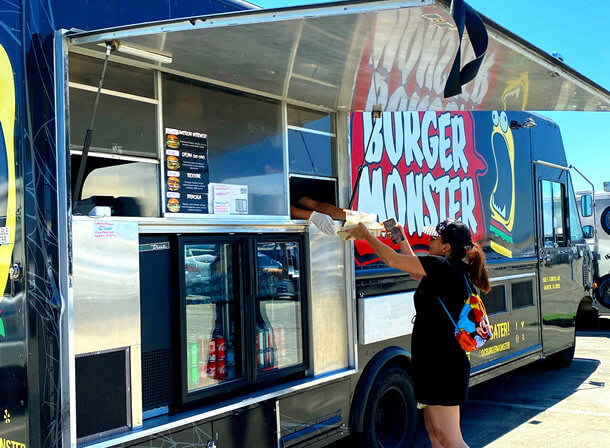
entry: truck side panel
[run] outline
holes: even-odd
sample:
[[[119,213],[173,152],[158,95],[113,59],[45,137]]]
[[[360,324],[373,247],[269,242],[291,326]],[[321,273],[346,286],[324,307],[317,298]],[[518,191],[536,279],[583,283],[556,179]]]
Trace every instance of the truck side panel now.
[[[0,354],[0,446],[19,446],[28,444],[27,427],[28,404],[27,395],[27,354],[25,316],[25,297],[19,282],[12,281],[9,277],[9,270],[14,262],[23,262],[23,240],[20,220],[17,215],[21,205],[19,166],[18,158],[23,146],[21,130],[23,124],[22,107],[22,93],[21,34],[20,30],[21,10],[19,6],[9,2],[0,10],[0,230],[3,236],[0,245]]]

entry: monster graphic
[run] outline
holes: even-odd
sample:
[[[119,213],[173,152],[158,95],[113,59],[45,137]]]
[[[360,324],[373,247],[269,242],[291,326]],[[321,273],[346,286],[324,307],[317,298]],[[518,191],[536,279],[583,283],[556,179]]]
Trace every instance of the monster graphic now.
[[[2,298],[7,283],[13,248],[15,226],[16,222],[16,201],[14,155],[15,95],[15,91],[12,67],[5,48],[0,43],[0,168],[0,227],[8,228],[9,236],[9,243],[0,245],[0,313],[2,312],[1,306]],[[6,337],[6,333],[4,323],[0,314],[0,337]]]
[[[507,81],[505,89],[502,95],[502,99],[504,110],[525,110],[527,104],[529,93],[529,77],[527,72],[523,72],[518,79],[511,80]]]
[[[491,220],[489,229],[491,233],[490,247],[496,252],[508,258],[512,258],[512,252],[513,238],[512,233],[514,224],[515,204],[515,179],[514,166],[515,152],[513,136],[511,131],[506,113],[494,111],[492,114],[493,128],[491,136],[491,140],[497,176],[496,182],[490,198]]]

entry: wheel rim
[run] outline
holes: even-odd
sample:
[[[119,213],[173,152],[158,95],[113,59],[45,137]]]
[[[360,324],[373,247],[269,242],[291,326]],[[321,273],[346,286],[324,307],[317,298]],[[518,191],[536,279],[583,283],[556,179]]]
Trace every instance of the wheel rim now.
[[[601,303],[606,307],[610,307],[610,279],[605,279],[598,287],[598,298]]]
[[[375,419],[375,430],[377,440],[380,446],[387,448],[401,446],[406,437],[407,402],[401,390],[395,387],[387,389],[379,400],[376,410]]]

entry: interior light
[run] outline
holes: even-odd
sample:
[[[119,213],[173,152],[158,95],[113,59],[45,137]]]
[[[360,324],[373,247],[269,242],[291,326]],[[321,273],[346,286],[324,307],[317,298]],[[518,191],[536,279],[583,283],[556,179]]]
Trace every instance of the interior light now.
[[[118,40],[112,40],[114,41],[98,44],[101,46],[105,47],[109,44],[112,44],[113,49],[121,53],[127,54],[156,62],[168,64],[172,63],[172,55],[167,53],[161,53],[131,44],[126,44]]]
[[[514,120],[511,121],[510,126],[511,129],[530,128],[535,127],[537,124],[533,118],[531,117],[527,117],[523,123],[519,123],[518,121]]]
[[[525,128],[531,128],[536,126],[537,124],[532,117],[528,117],[522,125]]]

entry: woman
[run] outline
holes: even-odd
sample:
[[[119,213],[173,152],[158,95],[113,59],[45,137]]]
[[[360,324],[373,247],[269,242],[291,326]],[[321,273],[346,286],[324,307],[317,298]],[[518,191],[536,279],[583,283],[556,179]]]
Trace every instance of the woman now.
[[[415,255],[407,240],[403,228],[399,226],[405,240],[400,243],[401,255],[376,238],[361,224],[349,233],[355,238],[368,241],[379,256],[388,266],[407,272],[420,283],[414,296],[416,315],[412,337],[413,375],[416,399],[424,409],[424,420],[433,448],[468,447],[461,436],[459,406],[466,401],[470,371],[470,364],[467,355],[455,339],[455,328],[440,303],[441,299],[452,317],[456,321],[468,295],[466,281],[485,292],[490,290],[489,279],[484,254],[480,247],[472,241],[469,229],[461,221],[447,220],[434,227],[424,227],[423,232],[430,236],[430,255],[419,257]]]

